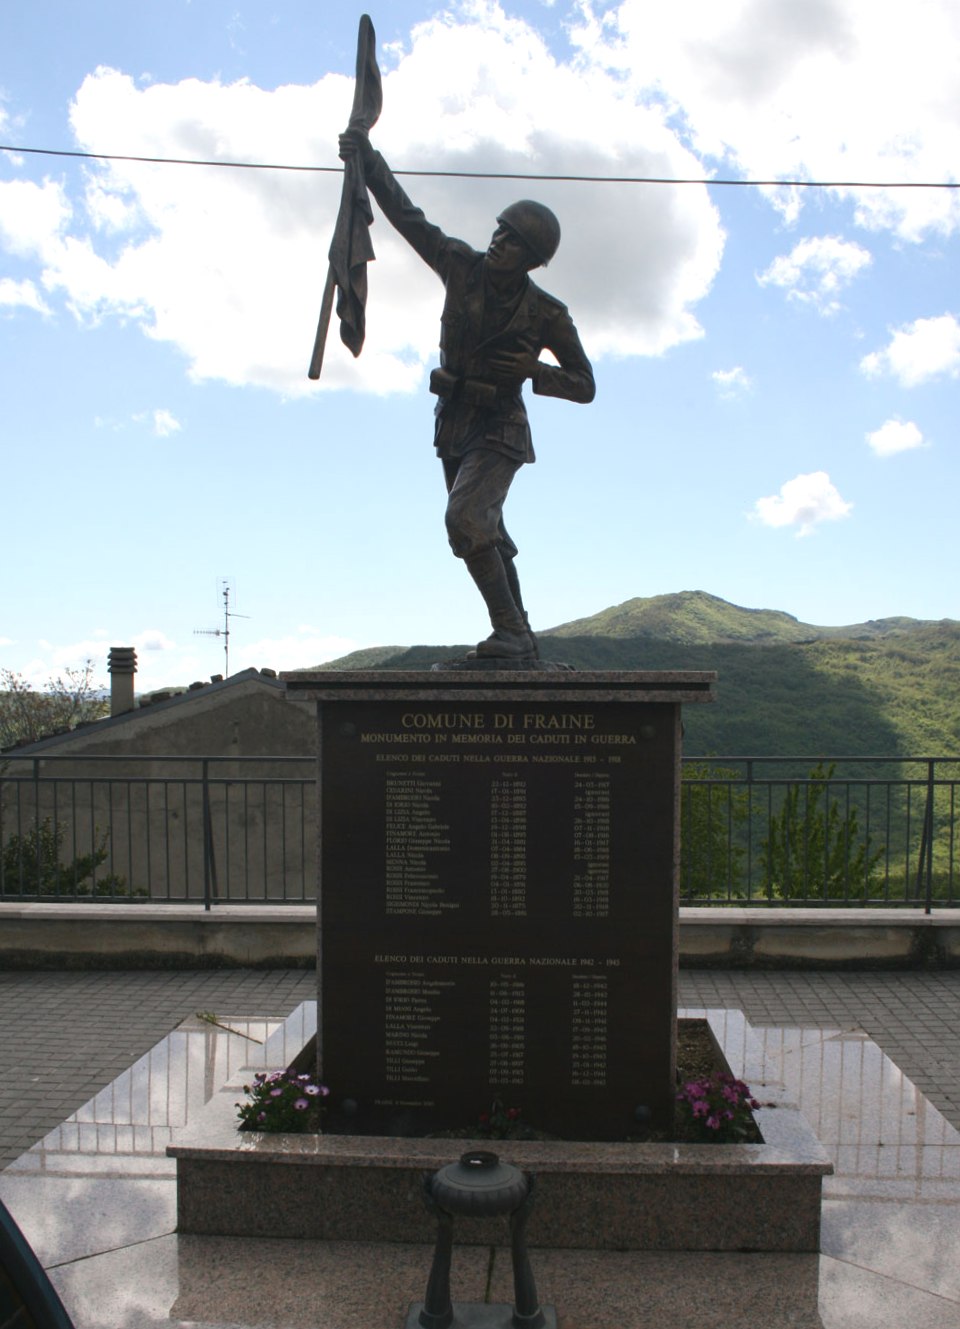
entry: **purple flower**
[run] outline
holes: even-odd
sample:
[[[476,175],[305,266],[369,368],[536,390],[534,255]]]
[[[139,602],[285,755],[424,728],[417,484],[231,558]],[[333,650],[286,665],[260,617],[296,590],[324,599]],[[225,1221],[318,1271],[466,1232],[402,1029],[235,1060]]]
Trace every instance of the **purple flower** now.
[[[275,1098],[281,1096],[284,1092],[282,1087],[276,1087],[270,1090],[270,1097]]]
[[[257,1120],[262,1122],[266,1120],[266,1111],[261,1111],[258,1115]]]
[[[304,1093],[311,1096],[316,1096],[322,1093],[321,1087],[311,1083],[308,1083],[304,1089]]]
[[[293,1103],[293,1108],[298,1111],[303,1111],[308,1109],[310,1105],[309,1100],[305,1097],[299,1097]]]
[[[720,1123],[720,1119],[715,1114],[707,1117],[705,1124],[710,1129],[715,1130],[719,1129]]]

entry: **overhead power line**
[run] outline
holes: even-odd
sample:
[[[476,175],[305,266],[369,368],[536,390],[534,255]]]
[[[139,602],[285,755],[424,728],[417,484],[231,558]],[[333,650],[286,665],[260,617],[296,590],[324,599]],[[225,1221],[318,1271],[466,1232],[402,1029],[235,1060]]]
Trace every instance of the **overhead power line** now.
[[[654,176],[571,174],[404,169],[395,169],[393,173],[398,176],[465,179],[515,180],[551,182],[672,185],[694,185],[740,187],[847,188],[917,189],[960,189],[960,181],[890,181],[868,180],[746,179],[704,177],[662,177]],[[148,164],[213,167],[230,169],[340,174],[343,167],[135,155],[28,147],[0,144],[0,151],[20,154]]]

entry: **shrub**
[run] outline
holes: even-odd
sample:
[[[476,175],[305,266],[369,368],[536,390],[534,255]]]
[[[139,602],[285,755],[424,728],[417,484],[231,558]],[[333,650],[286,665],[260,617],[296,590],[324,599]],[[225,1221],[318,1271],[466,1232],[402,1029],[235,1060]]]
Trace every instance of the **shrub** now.
[[[770,817],[767,837],[762,840],[760,853],[764,884],[768,897],[787,900],[864,898],[885,851],[883,847],[875,848],[860,832],[857,808],[830,792],[830,784],[835,768],[818,763],[805,784],[792,784],[787,787],[780,811]]]
[[[3,848],[0,887],[5,895],[33,896],[38,895],[111,896],[128,894],[126,879],[113,872],[97,875],[97,869],[109,858],[108,833],[94,833],[97,838],[90,853],[77,856],[71,861],[61,862],[61,852],[67,828],[62,824],[51,824],[51,817],[46,817],[25,834],[11,834]]]

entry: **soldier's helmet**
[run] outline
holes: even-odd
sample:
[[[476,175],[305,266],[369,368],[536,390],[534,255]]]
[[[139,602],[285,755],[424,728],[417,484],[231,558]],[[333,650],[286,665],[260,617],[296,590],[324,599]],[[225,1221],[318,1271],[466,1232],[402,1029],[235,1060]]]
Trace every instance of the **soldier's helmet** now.
[[[545,205],[529,200],[521,200],[506,207],[497,217],[498,223],[507,227],[522,239],[537,257],[541,265],[546,266],[557,251],[560,240],[560,224],[554,213]]]

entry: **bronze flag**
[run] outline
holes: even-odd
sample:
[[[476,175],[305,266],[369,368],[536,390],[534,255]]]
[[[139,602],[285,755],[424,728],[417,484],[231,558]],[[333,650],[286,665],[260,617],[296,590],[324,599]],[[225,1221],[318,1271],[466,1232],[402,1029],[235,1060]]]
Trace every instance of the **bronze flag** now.
[[[340,338],[355,356],[359,355],[364,342],[367,287],[366,264],[375,257],[369,233],[373,215],[360,160],[355,157],[345,163],[340,208],[329,251],[329,266],[309,375],[311,379],[319,379],[332,307],[333,291],[337,290],[337,313],[340,323]],[[354,100],[348,128],[369,131],[378,119],[382,108],[382,84],[376,57],[374,28],[369,16],[363,15],[359,23]]]

